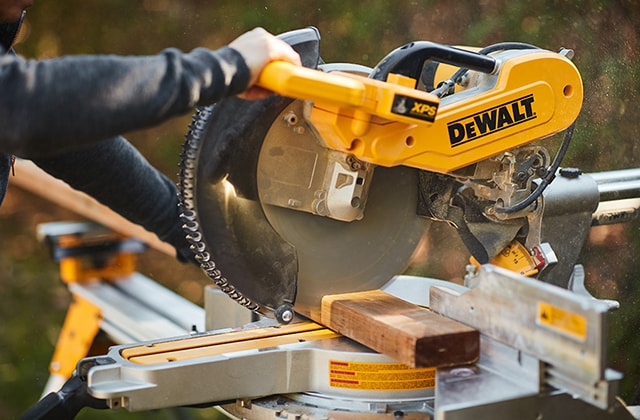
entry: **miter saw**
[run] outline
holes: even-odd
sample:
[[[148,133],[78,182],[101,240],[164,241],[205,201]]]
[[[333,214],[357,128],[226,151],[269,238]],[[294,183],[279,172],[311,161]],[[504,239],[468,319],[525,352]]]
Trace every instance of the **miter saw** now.
[[[475,52],[427,42],[414,42],[389,53],[374,70],[352,65],[322,65],[317,33],[310,28],[287,36],[300,52],[305,68],[276,62],[263,71],[259,83],[282,94],[253,104],[235,98],[198,112],[186,143],[180,184],[184,198],[184,219],[198,259],[211,278],[242,305],[287,323],[295,312],[313,318],[323,295],[379,288],[404,269],[427,225],[427,217],[454,223],[476,260],[485,264],[519,236],[531,250],[542,242],[535,232],[541,194],[555,176],[568,139],[553,162],[545,148],[530,143],[566,129],[569,139],[582,104],[581,77],[564,50],[554,53],[521,44],[501,44]],[[461,70],[447,73],[444,62]],[[225,270],[224,278],[212,260]]]
[[[637,187],[625,183],[640,176],[635,172],[618,172],[589,176],[576,169],[560,168],[582,103],[582,81],[567,49],[551,52],[523,43],[501,43],[478,50],[416,41],[392,51],[374,68],[351,64],[326,64],[320,59],[318,30],[311,27],[280,36],[300,53],[304,68],[276,61],[265,68],[258,83],[278,94],[254,103],[235,98],[198,110],[188,132],[181,163],[180,184],[185,229],[198,263],[219,289],[263,319],[235,331],[217,331],[181,338],[114,347],[106,356],[81,360],[76,373],[88,395],[108,406],[140,410],[182,405],[221,404],[229,414],[248,419],[474,418],[632,418],[631,410],[615,398],[619,374],[606,369],[606,312],[616,304],[593,299],[583,288],[584,277],[575,262],[591,224],[623,221],[637,213],[638,203],[625,201],[622,207],[599,208],[599,203],[637,198]],[[465,366],[409,367],[323,327],[323,297],[378,289],[459,321],[481,332],[479,360]],[[464,286],[428,279],[401,276],[432,220],[444,221],[455,227],[472,256]]]

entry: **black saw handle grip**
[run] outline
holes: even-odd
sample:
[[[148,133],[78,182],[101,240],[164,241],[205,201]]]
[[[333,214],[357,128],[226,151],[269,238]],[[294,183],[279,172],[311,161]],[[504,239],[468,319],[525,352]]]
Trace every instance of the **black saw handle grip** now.
[[[392,73],[418,79],[421,74],[425,61],[431,60],[489,74],[494,72],[497,67],[497,60],[490,56],[471,51],[426,41],[417,41],[406,44],[394,50],[381,60],[371,72],[370,77],[377,80],[386,81],[388,75]]]

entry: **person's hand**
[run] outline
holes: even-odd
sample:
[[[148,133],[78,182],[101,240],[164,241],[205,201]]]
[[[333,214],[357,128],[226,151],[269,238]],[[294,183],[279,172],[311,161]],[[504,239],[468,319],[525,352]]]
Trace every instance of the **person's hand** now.
[[[239,96],[245,99],[252,100],[265,98],[272,93],[268,90],[255,86],[258,77],[265,66],[270,62],[280,60],[286,61],[297,65],[301,65],[300,57],[288,44],[272,35],[263,28],[257,28],[245,33],[230,43],[229,46],[239,52],[244,59],[250,71],[250,79],[248,89]]]

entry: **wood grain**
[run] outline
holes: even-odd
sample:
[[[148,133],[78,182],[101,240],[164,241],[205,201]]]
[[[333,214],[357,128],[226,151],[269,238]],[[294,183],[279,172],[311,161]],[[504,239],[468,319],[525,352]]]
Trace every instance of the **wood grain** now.
[[[156,235],[131,222],[86,194],[74,189],[64,182],[49,175],[30,161],[17,159],[15,163],[15,176],[10,177],[10,184],[21,188],[46,199],[62,207],[70,210],[86,218],[99,223],[119,233],[139,239],[151,247],[172,256],[176,255],[175,248],[169,244],[160,240]]]
[[[322,301],[321,316],[321,323],[326,326],[370,348],[393,358],[412,367],[439,367],[461,365],[475,362],[478,358],[480,348],[478,331],[424,308],[405,301],[380,290],[325,296]]]

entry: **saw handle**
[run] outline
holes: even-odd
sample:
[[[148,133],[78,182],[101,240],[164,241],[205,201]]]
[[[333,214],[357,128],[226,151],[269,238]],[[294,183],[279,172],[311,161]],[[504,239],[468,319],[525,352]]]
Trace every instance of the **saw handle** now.
[[[329,103],[337,105],[355,107],[363,105],[365,101],[366,85],[355,78],[322,72],[322,71],[299,66],[283,61],[274,61],[265,66],[258,79],[257,85],[281,95],[293,98]]]
[[[496,72],[498,63],[494,57],[472,51],[426,41],[415,41],[394,50],[381,60],[371,72],[373,79],[385,81],[389,74],[398,74],[416,79],[420,78],[425,62],[429,60],[439,63],[449,64],[460,68],[464,68],[490,74]]]

